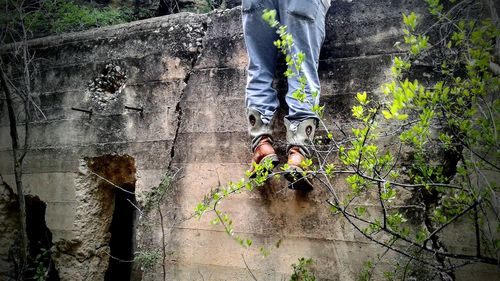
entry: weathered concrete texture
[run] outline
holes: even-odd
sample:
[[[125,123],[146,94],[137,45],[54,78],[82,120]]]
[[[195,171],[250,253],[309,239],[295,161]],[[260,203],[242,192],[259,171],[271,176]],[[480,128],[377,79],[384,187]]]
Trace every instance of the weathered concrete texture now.
[[[75,207],[72,229],[73,235],[72,239],[60,239],[54,243],[52,258],[59,273],[61,280],[104,280],[110,257],[110,249],[109,245],[110,237],[109,230],[115,207],[115,192],[124,192],[113,186],[130,186],[135,184],[135,160],[129,156],[121,156],[105,155],[91,159],[81,160],[79,174],[74,178],[75,198]]]
[[[384,251],[365,239],[342,219],[331,215],[325,203],[325,191],[316,188],[307,198],[288,190],[284,181],[276,179],[262,190],[236,196],[220,206],[232,214],[236,232],[254,240],[255,246],[245,250],[232,241],[219,226],[210,226],[208,215],[199,221],[190,218],[197,203],[212,189],[231,180],[242,178],[251,158],[244,114],[244,93],[247,60],[238,8],[206,15],[180,14],[79,33],[34,40],[29,45],[38,57],[33,83],[36,101],[45,115],[31,126],[30,150],[26,157],[24,179],[28,193],[37,195],[47,204],[46,221],[53,235],[53,257],[61,280],[103,280],[109,261],[109,228],[113,214],[115,189],[90,171],[97,173],[118,185],[134,183],[139,201],[144,204],[150,191],[159,185],[167,169],[181,169],[174,185],[161,205],[161,216],[153,209],[136,233],[141,251],[165,248],[165,253],[153,267],[143,269],[143,280],[186,280],[251,280],[242,255],[253,273],[261,280],[281,280],[290,275],[291,265],[300,257],[310,257],[317,261],[314,268],[319,280],[355,280],[365,261]],[[366,90],[374,99],[378,98],[380,85],[387,80],[391,58],[396,51],[392,44],[400,38],[401,11],[422,10],[422,4],[405,1],[358,0],[354,1],[334,1],[327,20],[327,35],[320,62],[322,101],[326,104],[327,126],[334,128],[333,121],[349,130],[354,93]],[[6,109],[0,109],[0,173],[12,185],[12,158]],[[104,155],[129,155],[135,163],[117,171],[111,168],[114,162],[101,162],[98,168],[83,159],[97,159]],[[283,107],[275,125],[280,154],[284,151]],[[111,92],[104,87],[96,88],[96,81],[119,81]],[[375,214],[376,208],[368,198],[359,203]],[[347,192],[340,177],[334,184],[340,194]],[[259,252],[260,245],[269,248],[272,254],[264,259]],[[284,87],[282,81],[276,84],[282,100]],[[92,116],[71,108],[92,109]],[[142,108],[142,112],[124,107]]]
[[[10,281],[17,280],[15,273],[15,265],[11,259],[16,256],[16,254],[19,248],[19,241],[18,241],[20,225],[19,220],[19,210],[17,202],[17,198],[10,186],[5,183],[0,174],[0,231],[1,235],[0,242],[0,276],[2,276],[2,280]]]
[[[25,179],[28,183],[28,191],[39,195],[48,205],[47,214],[59,214],[57,218],[47,215],[47,225],[59,226],[51,229],[56,242],[61,238],[67,239],[72,229],[71,222],[75,212],[75,185],[73,181],[78,172],[80,159],[111,153],[122,154],[126,152],[136,159],[144,179],[149,176],[143,172],[163,173],[169,163],[171,146],[175,135],[177,120],[176,106],[185,85],[184,80],[191,66],[191,62],[198,54],[199,40],[203,34],[206,15],[176,15],[168,17],[63,36],[31,41],[31,47],[41,59],[38,66],[41,70],[34,80],[35,98],[47,118],[41,119],[31,127],[30,149],[25,164]],[[126,70],[126,85],[119,96],[102,109],[91,102],[94,94],[88,85],[99,76],[109,62]],[[6,179],[11,178],[12,164],[6,110],[2,107],[1,148],[1,167]],[[71,107],[93,109],[92,118],[82,112],[72,110]],[[124,105],[143,107],[143,113],[125,109]],[[55,180],[55,186],[40,186],[40,182],[49,184]],[[162,151],[155,157],[151,156],[151,151]],[[139,178],[139,186],[145,186]],[[150,187],[156,184],[146,183]]]
[[[337,0],[332,3],[326,23],[329,32],[326,38],[322,52],[322,57],[335,58],[356,57],[368,55],[387,54],[397,52],[394,42],[401,41],[401,32],[400,27],[402,26],[401,15],[404,11],[406,13],[413,11],[425,14],[425,5],[417,1],[410,0],[390,1],[368,0],[363,1]]]
[[[33,80],[34,98],[46,116],[31,126],[30,150],[26,158],[24,181],[28,193],[38,195],[47,205],[46,222],[53,234],[53,258],[62,280],[103,280],[109,261],[109,228],[114,208],[114,189],[102,185],[102,181],[87,173],[90,169],[81,164],[81,160],[107,154],[123,155],[128,154],[136,160],[138,189],[146,190],[158,184],[171,159],[171,147],[175,137],[178,113],[176,109],[193,61],[198,56],[207,18],[203,15],[177,15],[80,33],[34,40],[29,44],[40,59],[36,67],[42,71],[36,73]],[[2,104],[0,138],[1,172],[9,183],[13,183],[11,154],[6,111]],[[126,77],[124,85],[115,92],[96,91],[95,82],[106,80],[109,64],[120,69]],[[94,110],[91,118],[85,113],[73,110],[72,107]],[[142,113],[124,108],[125,105],[144,108]],[[122,184],[124,180],[116,181],[109,175],[105,176],[115,183]]]
[[[248,280],[242,255],[259,280],[281,280],[290,274],[290,265],[302,256],[311,257],[315,260],[315,272],[319,280],[354,280],[367,257],[374,258],[381,249],[365,240],[341,218],[330,213],[324,201],[326,193],[320,190],[316,190],[308,196],[301,196],[287,189],[284,181],[275,179],[260,190],[235,196],[221,205],[221,210],[228,212],[235,223],[235,232],[254,241],[254,245],[247,251],[234,242],[224,241],[229,238],[220,226],[212,226],[209,221],[213,218],[209,214],[200,220],[193,219],[179,222],[177,227],[169,234],[168,257],[169,263],[168,276],[173,280],[202,280],[197,271],[198,267],[207,280]],[[172,205],[167,205],[166,208],[176,207],[178,219],[188,217],[193,212],[193,208],[211,188],[218,186],[220,182],[239,179],[247,167],[247,164],[223,163],[192,163],[183,166],[184,176],[178,185]],[[270,249],[271,254],[265,259],[259,251],[260,246]],[[340,178],[334,185],[344,188]],[[376,206],[365,205],[370,209]],[[187,185],[191,189],[183,189]]]

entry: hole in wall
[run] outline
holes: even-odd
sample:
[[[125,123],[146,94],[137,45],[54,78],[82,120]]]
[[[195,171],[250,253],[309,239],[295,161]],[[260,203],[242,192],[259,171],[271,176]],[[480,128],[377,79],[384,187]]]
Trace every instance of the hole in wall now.
[[[133,271],[133,264],[134,254],[136,247],[136,230],[137,216],[135,192],[136,173],[134,157],[126,155],[104,155],[86,160],[90,170],[107,180],[100,181],[99,189],[111,189],[114,195],[107,199],[111,202],[103,202],[109,204],[113,204],[114,208],[109,229],[110,236],[109,245],[109,264],[105,274],[104,281],[113,281],[117,280],[130,281]]]
[[[135,247],[135,236],[136,214],[136,210],[131,203],[136,204],[136,200],[135,195],[119,190],[115,190],[115,208],[113,214],[112,222],[110,228],[111,238],[109,243],[110,249],[110,255],[114,258],[110,258],[109,262],[109,266],[105,276],[105,281],[124,280],[130,280],[131,278],[132,270]],[[135,191],[135,185],[123,185],[122,187],[126,190],[131,192]]]
[[[52,241],[52,234],[48,228],[45,221],[46,203],[39,199],[39,197],[35,196],[25,195],[26,207],[26,213],[27,233],[29,244],[29,268],[26,275],[35,279],[38,277],[45,276],[43,280],[50,281],[60,281],[59,276],[54,264],[51,259],[50,250],[53,244]]]
[[[121,95],[123,89],[126,85],[127,76],[124,69],[117,65],[110,63],[105,66],[105,67],[100,74],[91,81],[88,85],[91,95],[93,105],[100,109],[104,109],[106,107],[110,104],[116,104],[116,102]]]
[[[120,90],[124,85],[127,77],[123,70],[120,66],[110,63],[104,68],[99,76],[95,77],[89,85],[91,91],[103,94],[105,93],[109,94],[113,94],[120,91]]]

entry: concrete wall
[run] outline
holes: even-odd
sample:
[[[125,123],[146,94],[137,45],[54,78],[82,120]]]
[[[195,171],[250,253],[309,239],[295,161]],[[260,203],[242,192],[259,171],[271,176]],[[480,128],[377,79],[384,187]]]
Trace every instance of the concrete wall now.
[[[318,188],[305,198],[287,189],[284,181],[275,179],[263,190],[236,196],[223,204],[222,208],[232,213],[236,231],[253,240],[256,245],[246,250],[232,241],[219,226],[210,225],[208,216],[199,220],[190,218],[195,206],[212,189],[231,180],[235,181],[243,177],[251,158],[244,114],[244,91],[247,60],[240,20],[240,9],[234,9],[208,15],[180,14],[84,32],[40,39],[30,42],[30,47],[41,60],[37,61],[38,72],[33,80],[35,98],[45,115],[31,126],[30,149],[26,158],[24,179],[28,193],[38,195],[47,205],[46,222],[53,235],[56,265],[62,280],[99,280],[103,274],[82,272],[85,268],[105,268],[109,258],[102,244],[109,240],[110,213],[114,206],[112,195],[94,195],[110,203],[104,206],[93,204],[91,189],[100,190],[102,181],[89,172],[88,160],[105,154],[128,155],[134,159],[136,171],[135,188],[139,201],[143,203],[147,193],[159,185],[166,171],[180,169],[175,183],[162,206],[163,226],[157,213],[140,223],[137,242],[145,249],[161,248],[163,227],[166,250],[165,270],[166,280],[250,280],[243,258],[259,280],[281,280],[291,273],[290,265],[300,257],[312,257],[315,261],[315,271],[320,280],[355,280],[365,261],[384,250],[366,240],[342,219],[331,215],[324,201],[325,192]],[[361,0],[357,1],[334,1],[327,20],[327,36],[320,60],[320,73],[323,90],[322,101],[326,106],[328,125],[333,127],[333,121],[349,127],[351,106],[356,92],[365,91],[376,97],[381,84],[387,80],[391,58],[397,51],[393,46],[400,38],[401,13],[410,10],[422,11],[422,5],[410,0],[396,1]],[[4,105],[0,112],[0,173],[10,186],[14,186],[11,148],[6,109]],[[120,67],[118,71],[126,75],[125,83],[117,94],[98,92],[92,84],[109,64]],[[161,263],[143,272],[143,280],[163,280],[163,268]],[[279,153],[284,154],[283,109],[276,125]],[[90,233],[84,233],[91,218],[102,224]],[[259,252],[259,246],[269,247],[271,254],[265,259]],[[92,115],[73,110],[72,107],[94,110]],[[144,108],[142,113],[124,108],[125,105]],[[93,235],[100,237],[91,243],[84,242]],[[340,178],[336,184],[341,193],[344,187]],[[70,265],[77,262],[82,266],[72,271]],[[478,269],[479,274],[489,274],[485,269]],[[280,248],[272,246],[280,241]]]

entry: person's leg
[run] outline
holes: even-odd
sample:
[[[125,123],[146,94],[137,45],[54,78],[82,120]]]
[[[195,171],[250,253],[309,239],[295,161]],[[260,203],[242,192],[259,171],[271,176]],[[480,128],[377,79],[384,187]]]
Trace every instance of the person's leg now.
[[[325,19],[328,8],[322,0],[311,0],[307,1],[289,0],[280,1],[280,7],[281,23],[287,26],[287,31],[293,36],[294,40],[292,51],[295,54],[302,52],[305,56],[305,60],[302,64],[302,74],[307,79],[307,84],[305,88],[306,98],[306,102],[301,102],[292,97],[293,93],[301,87],[299,80],[301,74],[298,74],[288,79],[288,89],[286,99],[289,109],[289,114],[285,117],[293,123],[311,118],[317,118],[317,116],[312,110],[312,106],[319,103],[320,84],[318,73],[318,66],[320,51],[325,35]],[[313,97],[314,92],[318,93],[317,97]]]
[[[306,159],[312,158],[311,149],[317,123],[317,119],[313,118],[310,118],[294,123],[285,118],[285,125],[287,130],[286,137],[288,143],[287,148],[288,159],[287,161],[288,167],[284,174],[285,178],[290,182],[288,188],[306,191],[312,190],[312,184],[306,175],[304,177],[303,172],[308,168],[303,164]]]
[[[262,18],[263,9],[275,9],[274,0],[242,0],[242,7],[243,31],[249,60],[245,102],[247,107],[255,110],[261,113],[264,123],[270,123],[279,104],[276,91],[272,88],[272,84],[276,69],[277,51],[273,44],[277,37],[276,30],[268,25]]]
[[[285,124],[287,128],[288,158],[289,172],[284,175],[291,183],[289,187],[296,189],[309,190],[313,187],[307,178],[300,175],[302,171],[302,161],[311,156],[310,146],[313,140],[318,118],[317,114],[311,108],[319,103],[320,89],[320,85],[318,73],[318,66],[320,50],[325,36],[325,18],[329,5],[320,0],[301,1],[295,0],[280,1],[281,23],[287,26],[287,30],[294,37],[294,43],[291,51],[296,55],[300,52],[304,53],[305,59],[301,66],[303,71],[288,79],[288,89],[286,99],[289,108],[289,112],[285,119]],[[293,97],[293,93],[300,89],[301,85],[299,79],[303,74],[306,79],[305,91],[306,97],[304,102],[299,101]]]
[[[242,16],[244,37],[249,59],[245,101],[247,112],[247,118],[249,126],[249,132],[252,139],[252,147],[253,155],[252,162],[258,164],[267,159],[271,160],[276,166],[278,159],[272,146],[272,122],[275,112],[279,105],[276,91],[272,88],[272,84],[276,67],[277,51],[273,44],[277,37],[276,30],[268,25],[262,18],[263,9],[275,9],[274,0],[242,0]],[[252,177],[254,170],[252,164]]]

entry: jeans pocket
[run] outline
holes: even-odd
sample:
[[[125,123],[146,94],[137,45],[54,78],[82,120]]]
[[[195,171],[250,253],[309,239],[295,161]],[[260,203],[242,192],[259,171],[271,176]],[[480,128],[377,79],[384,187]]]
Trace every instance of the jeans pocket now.
[[[245,13],[252,13],[256,11],[261,9],[263,6],[263,4],[264,0],[242,0],[242,12]]]
[[[298,17],[296,18],[312,21],[314,21],[318,14],[320,2],[321,0],[300,0],[296,1],[289,1],[289,4],[287,12],[293,16]]]

